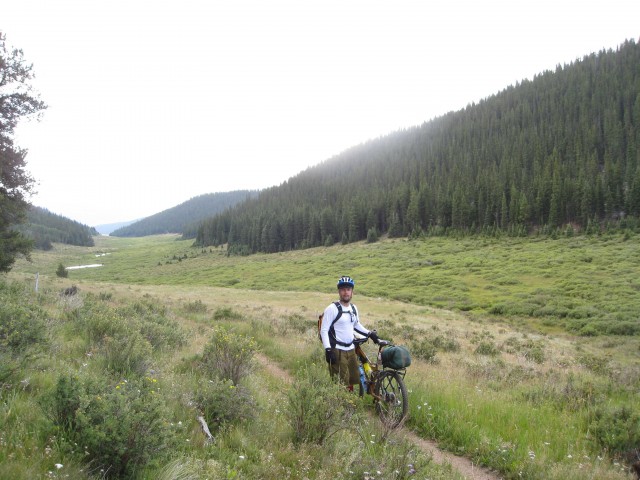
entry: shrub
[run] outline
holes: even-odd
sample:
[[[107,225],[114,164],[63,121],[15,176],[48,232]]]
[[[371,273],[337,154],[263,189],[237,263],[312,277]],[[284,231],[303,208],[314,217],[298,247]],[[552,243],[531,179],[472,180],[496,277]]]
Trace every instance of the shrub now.
[[[460,346],[459,342],[450,336],[446,337],[442,335],[437,335],[433,340],[434,345],[440,350],[451,352],[456,352],[460,350]]]
[[[298,313],[292,313],[294,314],[287,315],[284,320],[285,320],[284,331],[285,333],[290,330],[296,333],[304,333],[310,328],[314,326],[312,322],[310,322],[302,315]]]
[[[302,368],[296,376],[295,387],[288,390],[288,407],[286,411],[287,420],[292,429],[292,440],[294,444],[310,443],[322,445],[330,436],[340,430],[353,428],[357,423],[355,403],[356,397],[342,385],[333,381],[325,370],[313,366]]]
[[[84,448],[85,460],[89,462],[94,470],[103,469],[103,477],[118,478],[131,477],[138,468],[160,458],[159,453],[169,451],[175,444],[175,435],[171,429],[166,407],[158,391],[156,381],[147,378],[137,381],[122,381],[116,385],[108,385],[91,379],[67,375],[59,378],[55,392],[51,395],[50,412],[54,423],[64,430],[67,440]]]
[[[24,366],[48,344],[47,316],[45,311],[31,301],[31,292],[27,292],[26,288],[17,283],[9,284],[0,281],[0,384],[12,382]]]
[[[582,353],[577,356],[576,360],[582,365],[589,370],[595,373],[603,375],[609,375],[609,358],[595,355],[587,353]]]
[[[533,344],[528,346],[524,350],[524,357],[528,360],[532,361],[535,363],[540,364],[544,363],[545,358],[545,354],[544,349],[541,345],[537,344]]]
[[[88,296],[86,304],[81,308],[68,315],[85,334],[91,347],[99,347],[108,358],[109,368],[113,371],[124,373],[132,372],[143,373],[153,350],[160,350],[185,344],[187,339],[184,329],[175,321],[167,317],[166,309],[156,307],[147,302],[138,302],[131,306],[116,308],[104,303],[94,301]]]
[[[108,301],[112,300],[113,296],[114,295],[110,292],[100,292],[98,296],[98,298],[102,301]]]
[[[114,337],[104,337],[102,344],[101,353],[103,354],[107,369],[119,374],[125,375],[134,374],[140,376],[145,374],[151,363],[152,348],[148,341],[137,332],[126,333],[118,334]]]
[[[493,342],[482,340],[478,345],[475,350],[475,354],[493,356],[500,354],[498,349]]]
[[[211,338],[205,346],[202,359],[202,363],[206,371],[211,377],[226,380],[231,380],[234,385],[238,385],[241,379],[250,373],[252,366],[252,360],[254,355],[257,350],[257,344],[253,338],[237,334],[224,328],[215,328]]]
[[[590,407],[603,399],[603,394],[599,392],[596,386],[590,381],[570,374],[565,385],[561,385],[555,396],[556,403],[559,408],[571,411],[577,411],[587,407]]]
[[[44,408],[48,409],[53,421],[56,425],[65,429],[75,429],[75,416],[81,405],[81,385],[77,377],[69,375],[61,375],[58,379],[54,392],[50,394],[51,398],[45,397]]]
[[[165,348],[171,348],[184,345],[187,340],[185,332],[178,323],[169,317],[170,313],[166,307],[157,302],[147,301],[135,302],[131,307],[120,308],[116,311],[119,316],[127,319],[131,326],[138,330],[141,334],[151,345],[154,349],[161,350]]]
[[[91,344],[100,344],[105,337],[113,337],[122,334],[127,334],[130,330],[130,322],[117,311],[105,304],[87,301],[82,308],[72,311],[68,315],[87,336],[87,341]]]
[[[215,312],[213,316],[214,320],[238,320],[242,319],[242,315],[239,313],[228,307],[224,307],[222,308],[218,308]]]
[[[195,393],[194,402],[206,420],[212,434],[221,427],[227,424],[235,424],[244,421],[252,420],[256,415],[256,403],[248,390],[241,386],[235,386],[231,380],[225,380],[213,379],[215,380],[202,381]]]
[[[151,345],[155,350],[160,350],[182,346],[187,343],[187,337],[183,328],[175,321],[168,316],[170,313],[164,310],[160,311],[153,311],[148,310],[144,311],[140,311],[137,316],[132,316],[135,320],[134,324],[141,334]]]
[[[187,302],[183,307],[185,312],[188,313],[206,313],[208,309],[207,310],[207,306],[199,299],[192,302]]]
[[[630,407],[626,406],[616,407],[604,406],[596,409],[594,413],[594,417],[590,425],[590,430],[597,445],[605,449],[615,456],[623,454],[636,448],[640,445],[640,430],[637,425],[640,425],[640,413],[637,411],[632,411]]]
[[[7,351],[14,355],[22,354],[33,347],[47,342],[46,331],[46,314],[39,306],[21,302],[18,298],[8,298],[2,295],[0,298],[0,351]]]
[[[411,348],[412,355],[416,358],[432,363],[436,363],[436,356],[438,349],[434,343],[431,339],[424,339],[421,341],[412,343]]]

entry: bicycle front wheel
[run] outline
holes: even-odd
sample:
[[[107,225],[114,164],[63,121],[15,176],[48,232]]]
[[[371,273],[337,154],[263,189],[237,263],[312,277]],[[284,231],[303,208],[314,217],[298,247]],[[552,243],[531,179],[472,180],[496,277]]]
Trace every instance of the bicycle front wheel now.
[[[402,378],[398,372],[391,370],[383,370],[379,375],[376,381],[374,390],[375,396],[379,399],[376,403],[376,408],[383,423],[391,427],[395,427],[405,420],[408,412],[408,396],[405,384]]]

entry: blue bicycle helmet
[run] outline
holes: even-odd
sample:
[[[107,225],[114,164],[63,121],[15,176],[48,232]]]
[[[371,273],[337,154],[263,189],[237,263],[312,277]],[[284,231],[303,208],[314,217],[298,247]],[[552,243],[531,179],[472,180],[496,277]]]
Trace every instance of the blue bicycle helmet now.
[[[337,288],[339,289],[345,287],[349,287],[354,288],[355,284],[354,280],[351,277],[347,276],[343,276],[338,280],[337,284]]]

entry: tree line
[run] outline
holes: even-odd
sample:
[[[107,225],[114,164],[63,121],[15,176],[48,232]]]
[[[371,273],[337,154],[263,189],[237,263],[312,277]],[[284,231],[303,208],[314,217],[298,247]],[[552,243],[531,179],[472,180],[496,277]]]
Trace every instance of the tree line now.
[[[35,248],[43,250],[48,250],[52,248],[52,243],[61,243],[78,246],[94,246],[93,236],[100,235],[95,229],[87,226],[63,216],[51,212],[43,208],[34,206],[29,209],[26,223],[17,227],[26,237],[32,239]]]
[[[633,40],[627,40],[615,50],[601,51],[516,84],[488,98],[413,128],[401,130],[353,147],[228,210],[203,221],[197,229],[196,244],[203,246],[228,244],[230,253],[272,252],[358,241],[384,234],[394,237],[452,232],[505,232],[524,235],[538,230],[551,231],[568,226],[577,229],[597,228],[605,222],[640,218],[640,170],[639,166],[640,116],[640,46]]]

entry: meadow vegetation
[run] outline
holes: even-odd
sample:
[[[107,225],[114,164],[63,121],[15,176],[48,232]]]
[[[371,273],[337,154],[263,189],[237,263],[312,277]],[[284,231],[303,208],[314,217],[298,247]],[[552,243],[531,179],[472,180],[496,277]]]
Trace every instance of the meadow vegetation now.
[[[600,237],[542,238],[390,240],[251,257],[229,257],[223,249],[202,250],[168,235],[141,239],[97,238],[95,247],[62,247],[33,254],[33,263],[21,262],[0,283],[1,400],[0,409],[0,478],[422,478],[445,479],[461,478],[451,467],[440,465],[398,431],[388,431],[372,414],[371,404],[330,383],[315,330],[317,314],[334,298],[334,278],[346,272],[356,278],[356,302],[367,326],[411,350],[415,359],[407,374],[411,413],[406,427],[447,449],[497,471],[504,478],[553,479],[626,479],[640,447],[640,336],[638,329],[638,238],[621,234]],[[56,267],[96,263],[97,254],[104,267],[70,271],[68,279],[56,276]],[[264,361],[274,362],[288,372],[287,378],[271,373]],[[204,434],[196,417],[204,417],[214,440]],[[76,296],[59,294],[72,283],[79,287]],[[34,291],[34,274],[39,273],[39,292]]]

